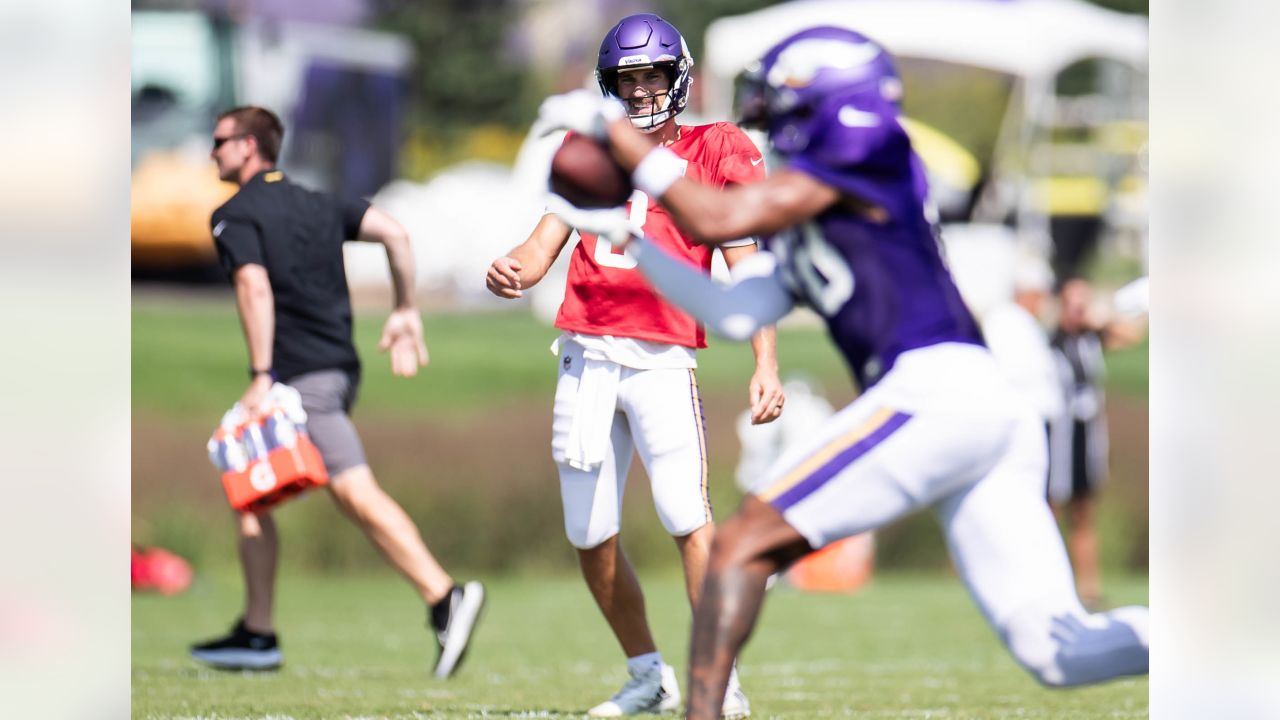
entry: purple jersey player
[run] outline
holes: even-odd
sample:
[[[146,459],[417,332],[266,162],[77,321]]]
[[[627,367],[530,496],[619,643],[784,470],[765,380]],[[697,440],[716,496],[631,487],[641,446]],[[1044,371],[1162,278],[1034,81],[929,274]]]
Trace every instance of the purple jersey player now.
[[[718,287],[632,231],[621,212],[560,207],[567,222],[623,244],[660,291],[721,334],[742,340],[802,302],[819,312],[865,392],[810,439],[788,449],[755,485],[736,515],[718,529],[694,626],[687,717],[716,718],[732,663],[757,620],[768,576],[813,549],[928,507],[937,516],[959,573],[980,610],[1019,663],[1047,686],[1063,687],[1148,672],[1147,608],[1131,607],[1090,615],[1077,599],[1062,542],[1042,494],[1047,451],[1040,421],[1004,380],[950,279],[926,214],[924,173],[897,118],[901,86],[887,54],[877,44],[850,30],[825,27],[801,31],[771,49],[747,76],[740,102],[743,122],[764,128],[782,167],[761,183],[716,190],[683,178],[679,161],[635,132],[616,107],[578,93],[549,98],[539,113],[546,127],[568,127],[606,140],[639,189],[658,199],[698,241],[711,244],[751,235],[768,236],[767,249],[735,267],[733,284]]]

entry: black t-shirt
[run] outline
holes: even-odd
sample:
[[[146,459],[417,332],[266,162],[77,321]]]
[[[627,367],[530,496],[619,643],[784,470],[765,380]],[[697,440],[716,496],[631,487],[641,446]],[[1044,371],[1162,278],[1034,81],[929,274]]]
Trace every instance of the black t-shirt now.
[[[355,238],[369,203],[363,200],[342,200],[292,184],[279,169],[258,173],[211,216],[212,230],[221,263],[231,277],[243,264],[261,264],[267,271],[274,295],[275,313],[273,368],[282,381],[316,370],[341,369],[357,375],[360,363],[352,339],[352,315],[343,259],[343,241]]]

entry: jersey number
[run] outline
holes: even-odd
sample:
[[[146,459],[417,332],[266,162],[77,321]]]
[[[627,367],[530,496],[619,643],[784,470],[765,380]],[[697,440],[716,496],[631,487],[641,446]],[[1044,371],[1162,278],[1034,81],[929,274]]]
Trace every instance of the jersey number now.
[[[595,247],[594,258],[598,265],[617,269],[634,269],[637,265],[637,261],[623,249],[616,247],[608,242],[597,239]],[[630,211],[629,218],[633,227],[643,227],[647,218],[648,196],[644,193],[637,189],[630,196]]]
[[[802,227],[794,249],[794,261],[795,275],[814,308],[825,317],[832,317],[840,310],[853,294],[855,286],[854,275],[842,257],[827,241],[814,223],[806,223]]]

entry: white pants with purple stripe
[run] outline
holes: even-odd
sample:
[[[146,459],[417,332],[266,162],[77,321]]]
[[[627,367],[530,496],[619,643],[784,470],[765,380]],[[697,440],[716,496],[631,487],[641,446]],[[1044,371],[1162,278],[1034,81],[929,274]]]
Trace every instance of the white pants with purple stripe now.
[[[602,407],[598,388],[592,391],[593,397],[584,400],[581,386],[585,363],[581,346],[571,342],[563,344],[554,409],[552,449],[559,470],[566,534],[575,548],[593,548],[619,532],[622,500],[633,453],[637,451],[649,477],[656,511],[665,529],[674,537],[688,535],[713,519],[708,497],[705,432],[701,401],[693,369],[616,369],[616,388],[609,388]],[[574,421],[609,430],[601,462],[586,467],[565,460],[574,454],[567,448],[584,429]]]
[[[835,416],[815,438],[788,450],[753,489],[755,495],[774,506],[815,548],[888,523],[918,509],[931,508],[941,524],[956,568],[983,614],[1022,665],[1048,685],[1073,685],[1120,675],[1147,672],[1146,608],[1124,608],[1105,615],[1089,615],[1079,603],[1063,542],[1043,494],[1048,450],[1042,423],[1025,400],[1016,395],[985,348],[961,344],[942,344],[905,353],[879,383]]]

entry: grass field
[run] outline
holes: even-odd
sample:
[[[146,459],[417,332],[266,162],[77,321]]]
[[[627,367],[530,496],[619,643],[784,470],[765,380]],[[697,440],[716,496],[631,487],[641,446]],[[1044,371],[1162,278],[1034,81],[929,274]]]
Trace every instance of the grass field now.
[[[513,577],[490,581],[490,603],[465,666],[456,678],[443,683],[429,678],[433,655],[417,600],[389,571],[362,576],[291,575],[281,579],[279,629],[286,662],[283,670],[262,675],[207,670],[184,655],[189,642],[222,632],[238,606],[240,583],[232,572],[201,577],[189,593],[177,597],[137,596],[133,602],[133,718],[215,719],[576,717],[614,691],[626,677],[620,655],[580,579],[565,575]],[[1147,718],[1147,679],[1131,679],[1072,691],[1044,690],[1014,664],[968,600],[958,580],[944,575],[880,575],[857,596],[812,595],[781,588],[771,591],[761,624],[743,656],[741,674],[757,718]],[[684,681],[688,618],[681,582],[677,576],[647,573],[642,577],[657,641]],[[1114,579],[1109,590],[1118,602],[1146,602],[1145,578]]]
[[[425,323],[432,364],[412,380],[394,379],[375,347],[385,313],[374,311],[356,317],[356,339],[366,368],[354,416],[378,479],[420,524],[430,544],[451,567],[515,571],[533,564],[566,570],[576,567],[562,534],[555,468],[548,451],[555,362],[546,348],[557,333],[520,308],[504,312],[427,312]],[[165,546],[204,566],[234,558],[222,491],[203,450],[216,419],[244,388],[246,360],[243,340],[229,292],[200,299],[174,293],[139,293],[133,306],[133,540]],[[1146,478],[1147,472],[1146,347],[1109,356],[1114,473],[1102,506],[1103,561],[1109,571],[1144,572],[1146,560]],[[739,452],[733,419],[743,409],[752,363],[749,347],[714,339],[700,355],[699,379],[707,417],[711,500],[720,517],[736,506],[739,494],[732,479]],[[334,523],[335,508],[319,495],[292,504],[278,515],[285,538],[308,538],[307,543],[285,542],[284,566],[317,570],[359,569],[380,562],[370,545],[347,523]],[[819,380],[837,406],[855,396],[846,370],[821,328],[787,327],[779,331],[779,360],[784,373],[803,372]],[[882,566],[943,569],[947,564],[935,523],[921,516],[882,532],[877,546]],[[623,516],[633,561],[666,566],[670,543],[654,517],[643,473],[637,466],[627,492]],[[496,529],[480,537],[468,531],[476,526]]]
[[[358,411],[400,418],[437,417],[441,413],[466,417],[520,399],[550,401],[555,374],[548,347],[559,331],[538,322],[523,308],[510,311],[481,313],[425,313],[424,326],[432,364],[414,381],[392,378],[385,357],[375,350],[386,312],[358,313],[355,324],[356,343],[365,364]],[[220,415],[244,389],[247,357],[233,299],[228,292],[224,298],[195,302],[169,296],[135,295],[132,316],[133,408],[171,415]],[[854,396],[848,371],[822,329],[808,326],[784,328],[779,334],[778,355],[782,374],[804,373],[820,381],[835,402],[846,402]],[[699,353],[699,384],[708,392],[728,390],[743,393],[753,365],[748,346],[711,337],[708,348]],[[1147,397],[1147,347],[1145,342],[1134,348],[1109,355],[1109,389],[1118,395]]]
[[[414,381],[395,380],[374,348],[384,313],[358,315],[355,334],[366,368],[355,417],[378,479],[418,523],[433,550],[459,578],[478,572],[491,585],[491,606],[463,675],[445,684],[429,679],[433,655],[420,604],[319,491],[277,512],[283,540],[278,620],[287,660],[283,671],[260,676],[204,670],[185,655],[188,644],[224,632],[240,606],[241,588],[226,503],[202,447],[214,422],[245,386],[245,350],[230,294],[200,301],[164,294],[135,296],[133,312],[133,540],[175,550],[194,562],[198,582],[177,597],[134,596],[133,605],[133,709],[135,718],[413,718],[574,717],[612,693],[626,677],[617,649],[574,568],[573,554],[563,537],[555,471],[547,449],[555,365],[546,347],[557,333],[523,312],[427,314],[425,325],[433,363]],[[745,653],[742,676],[758,718],[1147,718],[1147,682],[1135,680],[1069,692],[1045,691],[1014,665],[946,569],[945,552],[932,519],[920,516],[886,529],[876,538],[880,567],[936,568],[928,574],[879,574],[871,587],[853,598],[774,592],[759,631]],[[1101,516],[1108,599],[1114,603],[1144,602],[1146,557],[1146,345],[1109,357],[1114,475]],[[642,474],[636,469],[624,506],[624,544],[643,575],[658,642],[683,675],[689,619],[670,541],[656,521]],[[738,451],[732,420],[742,408],[752,357],[747,347],[715,340],[700,356],[699,380],[706,404],[712,501],[722,519],[737,501],[732,474]],[[854,396],[844,367],[820,329],[801,327],[781,331],[778,351],[784,372],[803,371],[819,379],[837,404]]]

